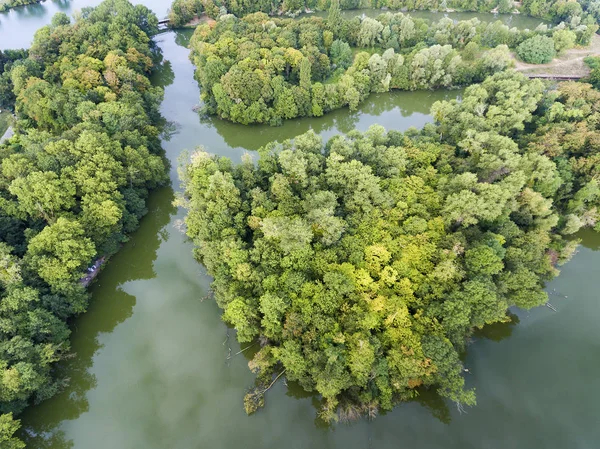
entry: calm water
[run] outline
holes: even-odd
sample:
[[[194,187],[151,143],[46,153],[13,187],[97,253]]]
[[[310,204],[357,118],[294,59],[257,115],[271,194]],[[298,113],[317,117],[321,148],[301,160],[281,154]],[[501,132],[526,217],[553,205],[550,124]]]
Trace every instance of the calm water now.
[[[76,356],[59,367],[60,374],[71,379],[66,391],[23,414],[24,436],[31,448],[76,449],[192,449],[202,448],[293,449],[367,449],[435,449],[532,449],[597,449],[600,436],[598,424],[600,328],[597,302],[600,237],[592,233],[583,234],[584,244],[572,262],[564,267],[562,275],[548,286],[556,313],[547,308],[517,313],[514,325],[492,327],[471,345],[466,363],[471,373],[467,381],[478,391],[478,405],[463,415],[431,394],[374,420],[327,428],[315,419],[315,398],[281,381],[267,394],[267,408],[248,418],[242,409],[242,396],[253,381],[243,354],[226,359],[240,349],[220,317],[220,312],[212,300],[203,301],[210,283],[202,267],[191,258],[191,247],[177,227],[184,214],[170,205],[178,185],[175,170],[180,152],[200,144],[211,152],[239,159],[244,152],[254,150],[269,140],[290,138],[312,127],[324,136],[353,129],[365,130],[372,122],[403,130],[429,122],[428,108],[436,99],[456,97],[460,92],[425,92],[372,96],[355,114],[342,110],[323,118],[292,121],[279,128],[239,126],[216,120],[201,121],[192,110],[198,100],[198,90],[186,48],[190,33],[167,33],[157,37],[166,61],[154,80],[167,86],[161,112],[175,131],[163,145],[173,165],[171,172],[172,186],[154,193],[139,230],[107,266],[92,289],[92,301],[88,312],[74,321],[72,344]],[[5,45],[6,33],[0,29],[0,42]],[[38,25],[50,20],[41,15]]]
[[[0,49],[13,48],[25,48],[29,46],[35,31],[44,25],[49,24],[53,15],[58,12],[63,12],[70,15],[86,6],[95,6],[103,0],[46,0],[41,3],[16,8],[0,14]],[[449,17],[455,20],[465,20],[476,17],[485,22],[499,20],[512,27],[533,29],[543,21],[522,15],[460,12],[452,13],[437,13],[421,11],[410,12],[411,16],[436,21],[445,16]],[[160,19],[166,16],[172,0],[144,0],[143,3],[154,11]],[[347,18],[364,14],[370,17],[376,17],[385,11],[377,9],[343,10],[342,15]],[[327,16],[327,12],[317,12],[316,15]]]
[[[82,8],[88,6],[95,6],[101,3],[103,0],[46,0],[41,3],[33,4],[12,9],[6,12],[0,13],[0,49],[15,48],[29,48],[36,30],[45,25],[50,24],[53,15],[58,12],[63,12],[70,16]],[[166,15],[171,3],[171,0],[144,0],[142,3],[153,10],[160,19]]]

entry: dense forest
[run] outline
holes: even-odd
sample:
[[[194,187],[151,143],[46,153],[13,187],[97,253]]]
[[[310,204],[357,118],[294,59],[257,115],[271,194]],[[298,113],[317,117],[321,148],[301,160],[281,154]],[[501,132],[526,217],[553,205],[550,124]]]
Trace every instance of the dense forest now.
[[[353,110],[373,92],[385,92],[396,89],[407,90],[456,87],[480,82],[491,74],[505,69],[513,62],[509,49],[517,49],[517,53],[525,62],[542,63],[552,59],[555,54],[577,45],[587,45],[597,26],[580,25],[571,29],[564,22],[554,27],[542,25],[534,30],[520,30],[506,26],[500,22],[484,23],[476,19],[455,22],[448,18],[432,23],[400,13],[387,13],[375,18],[341,19],[338,1],[334,0],[327,19],[312,17],[299,20],[272,18],[260,12],[240,18],[230,15],[221,16],[217,22],[197,27],[191,42],[192,58],[197,68],[196,77],[201,87],[201,96],[206,112],[242,124],[263,123],[278,125],[284,120],[307,116],[320,116],[332,110],[347,106]]]
[[[55,15],[51,24],[38,30],[28,52],[3,52],[0,97],[3,107],[12,107],[16,115],[15,135],[0,148],[0,414],[0,446],[20,448],[20,442],[11,440],[11,435],[18,426],[11,418],[31,402],[39,402],[54,395],[65,381],[52,375],[54,365],[69,354],[69,318],[86,310],[88,297],[82,278],[95,259],[115,253],[146,212],[145,201],[149,190],[167,181],[165,163],[159,141],[159,107],[163,94],[162,88],[152,87],[148,77],[161,55],[149,36],[157,30],[157,17],[145,6],[133,6],[125,0],[108,0],[95,8],[83,8],[74,23],[63,13]]]
[[[187,232],[195,245],[194,255],[214,278],[213,289],[225,321],[235,327],[238,340],[260,347],[248,365],[258,380],[243,400],[248,414],[263,406],[265,393],[281,375],[322,397],[320,416],[327,421],[376,415],[431,388],[461,407],[475,403],[475,392],[465,387],[461,358],[475,329],[507,320],[508,307],[536,307],[548,301],[543,288],[575,250],[574,233],[585,226],[599,230],[598,139],[600,96],[600,58],[588,58],[590,83],[563,83],[554,88],[511,71],[512,51],[525,62],[543,63],[575,45],[587,45],[598,28],[600,1],[524,0],[519,11],[552,22],[529,31],[477,20],[428,22],[400,12],[343,20],[341,10],[361,7],[418,10],[512,11],[516,4],[508,0],[174,0],[169,17],[174,28],[203,13],[212,20],[197,28],[190,46],[206,112],[241,124],[264,123],[275,125],[297,117],[321,115],[346,105],[352,112],[370,93],[468,86],[461,101],[437,102],[432,109],[435,123],[403,133],[372,126],[367,132],[336,136],[325,143],[313,132],[260,149],[258,162],[247,156],[240,165],[198,150],[181,172],[185,192],[178,202],[188,208]],[[57,375],[56,364],[70,356],[68,320],[87,309],[86,275],[98,262],[117,252],[144,215],[149,192],[169,179],[160,144],[162,88],[152,86],[149,77],[162,57],[151,37],[158,31],[158,20],[148,8],[120,0],[107,0],[96,8],[83,8],[73,21],[61,13],[36,33],[31,49],[0,51],[0,107],[15,113],[14,136],[0,146],[0,448],[20,449],[18,415],[28,405],[54,396],[69,381]],[[277,18],[271,16],[329,9],[329,18]],[[29,1],[0,0],[0,11]]]
[[[195,244],[195,255],[214,278],[213,289],[225,321],[236,327],[239,342],[260,341],[260,349],[248,365],[257,376],[257,385],[245,398],[246,411],[251,412],[261,405],[273,375],[285,373],[286,378],[323,397],[321,417],[328,420],[376,414],[416,395],[421,388],[433,388],[460,406],[476,402],[473,390],[465,389],[460,356],[474,328],[507,320],[508,307],[532,308],[548,301],[543,284],[558,274],[557,266],[569,259],[577,243],[567,237],[583,227],[597,226],[600,201],[598,139],[600,93],[589,84],[569,82],[552,89],[513,71],[505,71],[467,88],[461,101],[438,102],[431,108],[436,123],[404,133],[373,126],[365,134],[355,131],[323,142],[312,131],[287,142],[270,144],[260,150],[257,163],[248,157],[240,164],[198,150],[182,170],[186,196],[181,201],[188,207],[187,232]]]
[[[169,13],[169,17],[174,27],[182,26],[198,15],[205,13],[208,17],[215,18],[228,13],[241,17],[245,15],[257,12],[263,12],[270,15],[279,15],[284,14],[293,15],[300,12],[319,10],[324,11],[329,9],[334,0],[260,0],[256,1],[242,0],[174,0]],[[390,0],[339,0],[340,8],[345,9],[370,8],[384,8],[394,10],[427,10],[448,11],[452,10],[467,11],[489,12],[495,10],[501,13],[508,13],[517,10],[513,0]],[[565,0],[524,0],[518,12],[548,20],[556,24],[565,21],[575,26],[584,25],[591,25],[600,22],[600,0],[569,1]]]

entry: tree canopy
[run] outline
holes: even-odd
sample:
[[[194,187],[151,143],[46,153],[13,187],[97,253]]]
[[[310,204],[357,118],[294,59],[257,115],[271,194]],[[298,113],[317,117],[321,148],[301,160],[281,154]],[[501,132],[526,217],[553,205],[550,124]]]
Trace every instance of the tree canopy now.
[[[364,414],[372,416],[418,394],[420,388],[434,388],[443,396],[462,404],[474,404],[474,391],[465,388],[460,356],[473,329],[507,320],[508,307],[532,308],[548,301],[542,285],[558,273],[557,266],[569,258],[577,242],[563,238],[584,226],[598,226],[598,158],[587,149],[595,145],[600,94],[587,84],[565,83],[548,92],[542,83],[510,71],[497,74],[467,89],[461,101],[437,102],[432,109],[436,122],[419,131],[387,132],[377,124],[364,133],[354,131],[345,136],[335,136],[325,143],[312,131],[284,143],[271,143],[260,150],[257,164],[247,156],[239,166],[199,149],[181,173],[186,192],[181,202],[188,208],[187,232],[195,244],[195,255],[212,276],[216,301],[223,310],[223,319],[235,327],[239,342],[259,341],[261,348],[248,365],[258,376],[259,386],[245,397],[246,410],[250,413],[263,403],[263,395],[275,372],[322,396],[321,416],[327,420]]]
[[[550,62],[556,55],[554,40],[545,36],[535,36],[521,43],[517,48],[517,54],[521,60],[529,63],[542,64]]]
[[[600,0],[575,1],[555,0],[524,0],[518,8],[512,0],[430,0],[426,1],[412,0],[372,0],[368,2],[356,0],[266,0],[250,1],[228,0],[174,0],[169,15],[175,26],[180,26],[202,12],[215,19],[224,14],[230,13],[240,17],[257,12],[261,12],[271,15],[280,14],[295,15],[300,12],[319,10],[323,11],[329,9],[334,3],[338,9],[375,8],[407,11],[422,10],[447,11],[451,10],[489,12],[496,8],[501,13],[508,13],[517,10],[521,13],[541,18],[555,23],[568,22],[576,26],[582,25],[589,28],[586,32],[590,37],[594,33],[600,18]]]
[[[22,447],[10,437],[18,425],[9,413],[18,413],[31,401],[38,402],[55,394],[66,380],[53,378],[53,365],[69,352],[67,318],[86,310],[87,296],[81,279],[95,258],[114,254],[145,213],[145,201],[149,190],[166,181],[166,167],[159,140],[159,106],[163,89],[150,85],[149,74],[162,57],[150,38],[157,25],[157,18],[144,6],[133,6],[125,0],[108,0],[95,8],[84,8],[74,24],[61,12],[54,17],[51,25],[38,29],[29,52],[0,52],[1,83],[0,99],[9,103],[16,113],[15,135],[0,147],[0,415],[0,440],[15,448]]]
[[[541,26],[533,30],[517,30],[499,22],[483,23],[476,19],[457,21],[445,18],[433,23],[401,13],[385,13],[375,19],[369,17],[346,19],[340,17],[338,3],[334,1],[327,19],[314,17],[297,20],[273,18],[263,13],[250,14],[242,18],[229,14],[221,15],[216,22],[207,23],[197,28],[191,42],[191,57],[196,67],[195,76],[200,85],[204,112],[241,124],[264,123],[279,125],[284,120],[307,116],[320,116],[332,110],[347,106],[352,111],[373,92],[385,92],[396,89],[407,90],[444,88],[468,85],[481,81],[491,74],[504,70],[513,63],[509,48],[518,48],[518,53],[531,62],[546,61],[547,55],[543,51],[548,47],[553,53],[555,43],[562,49],[571,47],[588,29],[584,26],[570,30],[564,23],[555,27]]]

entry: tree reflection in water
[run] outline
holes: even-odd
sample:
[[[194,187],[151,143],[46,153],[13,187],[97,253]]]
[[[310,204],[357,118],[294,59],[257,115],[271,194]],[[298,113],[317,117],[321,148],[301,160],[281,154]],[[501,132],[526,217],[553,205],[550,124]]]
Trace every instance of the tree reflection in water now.
[[[172,203],[175,194],[170,186],[153,192],[148,203],[148,213],[141,221],[140,227],[123,247],[110,261],[90,290],[91,301],[87,312],[72,321],[72,356],[57,366],[57,377],[66,379],[68,383],[65,389],[54,397],[34,407],[30,407],[22,416],[23,431],[22,436],[28,447],[41,449],[50,448],[67,449],[73,447],[73,442],[67,440],[60,428],[62,421],[73,420],[89,410],[87,393],[98,386],[94,374],[90,371],[94,363],[94,356],[102,349],[101,336],[112,332],[116,326],[131,317],[137,299],[123,290],[124,284],[132,281],[154,279],[156,275],[154,268],[158,247],[168,238],[167,227],[176,210]]]

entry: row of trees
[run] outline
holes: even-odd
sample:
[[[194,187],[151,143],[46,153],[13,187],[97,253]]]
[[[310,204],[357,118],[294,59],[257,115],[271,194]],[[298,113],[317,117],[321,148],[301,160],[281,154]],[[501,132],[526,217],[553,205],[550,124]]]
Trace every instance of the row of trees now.
[[[125,0],[107,0],[96,8],[84,8],[74,24],[63,13],[56,14],[50,25],[42,28],[36,33],[28,55],[6,52],[10,61],[4,64],[2,78],[3,102],[15,101],[12,105],[16,114],[15,136],[2,146],[0,153],[0,412],[0,442],[15,426],[10,415],[18,413],[31,401],[37,402],[54,395],[66,380],[53,378],[53,366],[69,353],[69,317],[85,311],[88,297],[81,279],[89,266],[97,257],[114,253],[146,212],[145,201],[149,190],[166,181],[166,167],[159,140],[159,106],[164,92],[151,84],[148,77],[161,55],[149,36],[157,29],[157,19],[149,9],[140,5],[134,7]]]
[[[239,17],[256,12],[263,12],[270,15],[284,14],[293,14],[310,10],[327,10],[337,0],[261,0],[257,1],[239,0],[174,0],[169,13],[169,17],[174,27],[180,26],[188,22],[195,16],[205,13],[210,17],[215,19],[224,14],[231,13]],[[508,13],[516,10],[514,0],[339,0],[341,9],[373,8],[388,8],[394,10],[429,10],[444,11],[450,9],[469,11],[488,12],[494,9],[501,13]],[[524,0],[519,12],[545,19],[557,24],[561,22],[568,22],[574,28],[581,25],[592,26],[600,21],[600,0],[569,1],[565,0]]]
[[[261,0],[257,1],[231,0],[174,0],[169,16],[174,23],[184,24],[196,15],[206,13],[209,17],[216,18],[224,13],[231,13],[240,17],[257,12],[263,12],[270,15],[285,14],[294,14],[310,10],[317,10],[324,11],[330,8],[333,0]],[[501,13],[513,12],[516,8],[513,0],[340,0],[341,9],[374,8],[386,8],[394,10],[428,10],[445,11],[449,9],[468,11],[489,12],[494,9]],[[570,2],[563,0],[525,0],[521,11],[536,17],[540,17],[560,23],[562,17],[579,15],[583,19],[589,14],[598,19],[600,15],[600,0],[577,2],[581,4],[578,8],[573,6],[564,6]]]
[[[27,5],[35,3],[38,3],[42,0],[3,0],[1,1],[0,2],[0,12],[3,12],[15,7]]]
[[[600,21],[600,0],[586,0],[580,1],[558,0],[523,0],[521,10],[523,13],[548,20],[554,23],[566,22],[573,28],[580,26],[598,24]]]
[[[432,24],[401,13],[386,13],[376,19],[366,18],[341,19],[339,3],[334,2],[328,18],[275,19],[259,12],[240,18],[230,15],[221,16],[217,22],[198,27],[191,42],[191,56],[197,68],[195,75],[201,86],[201,97],[207,113],[242,124],[259,123],[280,124],[283,120],[306,116],[318,116],[346,105],[352,110],[372,92],[384,92],[394,89],[409,90],[459,86],[481,81],[488,75],[506,69],[511,63],[509,48],[518,47],[524,60],[532,63],[539,52],[524,51],[538,44],[537,38],[550,43],[552,58],[556,48],[563,50],[588,39],[588,28],[572,31],[563,24],[550,28],[543,24],[535,30],[512,29],[500,22],[483,23],[476,19],[455,22],[446,18]]]
[[[199,150],[182,172],[186,195],[180,200],[188,209],[187,232],[196,245],[195,254],[214,278],[213,287],[218,305],[224,310],[223,319],[236,328],[239,342],[260,341],[261,348],[248,365],[259,381],[244,399],[248,413],[263,405],[263,396],[274,374],[283,375],[323,397],[321,416],[328,420],[364,414],[372,416],[418,394],[419,388],[435,388],[443,396],[462,405],[475,403],[474,391],[465,389],[460,356],[473,329],[506,320],[508,307],[532,308],[548,301],[542,285],[558,273],[556,266],[569,258],[577,243],[563,238],[584,226],[598,226],[600,204],[597,113],[600,96],[589,84],[565,83],[549,92],[541,82],[507,70],[467,89],[461,101],[438,102],[431,109],[436,121],[420,131],[401,133],[374,126],[364,133],[354,132],[322,142],[312,131],[285,143],[272,143],[261,149],[257,165],[249,156],[239,165]]]

